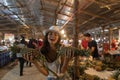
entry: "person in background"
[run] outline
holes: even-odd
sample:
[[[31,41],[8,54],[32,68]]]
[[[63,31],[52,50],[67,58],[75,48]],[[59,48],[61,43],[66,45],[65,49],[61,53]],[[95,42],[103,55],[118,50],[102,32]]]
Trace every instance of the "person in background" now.
[[[34,38],[32,44],[34,45],[34,49],[39,49],[38,45],[38,41],[35,39]]]
[[[93,41],[92,38],[91,34],[87,33],[84,34],[84,35],[86,38],[88,42],[88,46],[91,51],[91,56],[92,54],[93,59],[99,59],[98,48],[97,47],[97,43],[94,39]]]
[[[19,68],[20,66],[20,76],[23,76],[23,70],[25,59],[23,58],[21,52],[20,54],[20,50],[18,54],[17,52],[17,57],[19,61],[20,65]],[[26,46],[27,46],[27,42],[25,41],[25,37],[23,36],[20,37],[22,38],[20,42],[17,46],[20,48],[22,48]]]
[[[88,42],[84,34],[81,42],[81,49],[83,49],[87,50],[88,48]]]
[[[103,45],[103,50],[104,48],[103,52],[104,50],[104,54],[110,54],[108,53],[109,49],[109,43],[107,43],[107,40]]]
[[[114,38],[111,43],[111,50],[116,50],[117,48],[116,44],[116,40]]]
[[[14,41],[13,45],[18,45],[20,43],[18,37],[15,37],[15,43]]]
[[[44,42],[40,39],[39,41],[38,39],[38,48],[40,49],[42,47],[43,43]]]
[[[27,47],[30,48],[36,49],[37,47],[37,40],[33,39],[29,39],[29,41]],[[32,62],[28,61],[27,60],[26,65],[29,65],[31,68],[31,63]],[[30,55],[28,56],[29,58],[30,60]]]

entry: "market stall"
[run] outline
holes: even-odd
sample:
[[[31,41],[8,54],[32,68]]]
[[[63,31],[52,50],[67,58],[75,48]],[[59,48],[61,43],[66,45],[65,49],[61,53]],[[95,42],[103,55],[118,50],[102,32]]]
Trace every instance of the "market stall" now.
[[[78,65],[79,71],[79,79],[82,80],[119,80],[120,78],[120,69],[119,71],[120,65],[119,66],[120,62],[119,61],[113,62],[113,60],[112,59],[108,61],[104,60],[103,61],[99,60],[92,60],[88,58],[83,57],[85,58],[83,59],[78,61],[79,63],[79,67]],[[68,71],[69,75],[72,76],[73,74],[73,70],[74,66],[73,63],[70,63]]]
[[[0,67],[1,67],[9,63],[10,61],[10,56],[9,51],[8,51],[6,46],[0,46]]]

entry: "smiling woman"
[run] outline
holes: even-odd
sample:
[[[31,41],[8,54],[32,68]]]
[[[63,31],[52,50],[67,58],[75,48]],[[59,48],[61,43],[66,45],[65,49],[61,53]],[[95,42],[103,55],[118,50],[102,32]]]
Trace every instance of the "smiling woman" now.
[[[58,41],[59,37],[58,33],[53,31],[52,33],[52,31],[48,33],[48,41],[51,45],[56,43]]]
[[[59,45],[60,46],[60,39],[61,39],[59,33],[54,30],[49,30],[46,33],[45,37],[44,36],[43,45],[41,49],[41,53],[43,54],[47,57],[49,56],[49,58],[45,58],[48,59],[51,62],[55,61],[51,59],[55,59],[56,56],[56,51]],[[52,55],[52,56],[51,56]],[[54,55],[55,55],[55,56]],[[53,58],[54,57],[54,58]]]
[[[51,71],[47,71],[48,76],[47,74],[47,80],[58,80],[58,78],[62,77],[63,79],[61,80],[64,80],[63,75],[61,77],[61,74],[64,74],[66,72],[68,63],[69,61],[69,59],[65,57],[60,57],[58,53],[59,52],[57,52],[60,47],[61,46],[62,46],[60,43],[61,38],[59,33],[57,31],[53,30],[48,30],[46,33],[43,44],[43,47],[41,48],[41,52],[45,57],[47,61],[46,63],[45,63],[48,68],[52,70],[52,73]],[[68,54],[69,58],[71,58],[70,54],[69,56]],[[54,72],[55,74],[56,72],[57,76],[55,76]]]
[[[39,55],[44,57],[43,58],[46,60],[44,62],[44,60],[40,58],[40,59],[31,58],[31,60],[27,59],[27,57],[25,57],[25,59],[30,61],[34,63],[34,64],[40,72],[44,74],[45,76],[46,74],[47,80],[64,80],[66,71],[67,71],[67,67],[70,60],[73,56],[73,54],[72,56],[73,52],[68,50],[68,51],[65,52],[66,56],[65,54],[64,56],[59,54],[59,52],[58,52],[63,45],[60,44],[61,37],[58,31],[59,30],[57,30],[54,28],[50,29],[46,32],[46,33],[44,37],[43,44],[43,45],[40,50],[40,53],[36,53]],[[32,57],[35,57],[37,56],[34,56],[32,53]]]

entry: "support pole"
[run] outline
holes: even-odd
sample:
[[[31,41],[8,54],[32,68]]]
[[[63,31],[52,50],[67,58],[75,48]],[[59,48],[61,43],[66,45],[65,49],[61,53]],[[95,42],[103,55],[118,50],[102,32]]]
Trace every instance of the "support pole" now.
[[[103,50],[102,48],[102,53],[104,53],[104,43],[105,31],[105,27],[103,25],[102,30],[102,44]]]
[[[120,28],[118,28],[119,34],[118,38],[118,42],[120,42]]]
[[[74,47],[78,47],[78,31],[79,33],[78,29],[79,31],[79,26],[77,25],[79,25],[78,12],[78,10],[79,2],[80,1],[76,0],[74,2],[74,10],[77,11],[77,13],[75,15],[75,26],[73,30],[75,31],[73,31],[74,35],[74,39],[73,42],[74,40],[73,45]],[[74,62],[74,79],[71,80],[80,80],[78,79],[79,75],[78,62],[78,57],[79,56],[75,57]]]
[[[109,27],[109,51],[111,49],[111,45],[112,35],[112,29],[113,28]]]
[[[3,43],[1,44],[5,45],[5,33],[3,31],[2,36]]]

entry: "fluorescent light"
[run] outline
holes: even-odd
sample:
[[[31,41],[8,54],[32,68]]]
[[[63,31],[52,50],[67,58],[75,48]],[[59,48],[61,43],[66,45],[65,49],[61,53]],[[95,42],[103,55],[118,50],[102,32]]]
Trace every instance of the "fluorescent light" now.
[[[110,30],[106,29],[103,31],[107,31],[106,32]]]
[[[4,0],[4,5],[6,5],[7,7],[8,3],[7,0]]]

